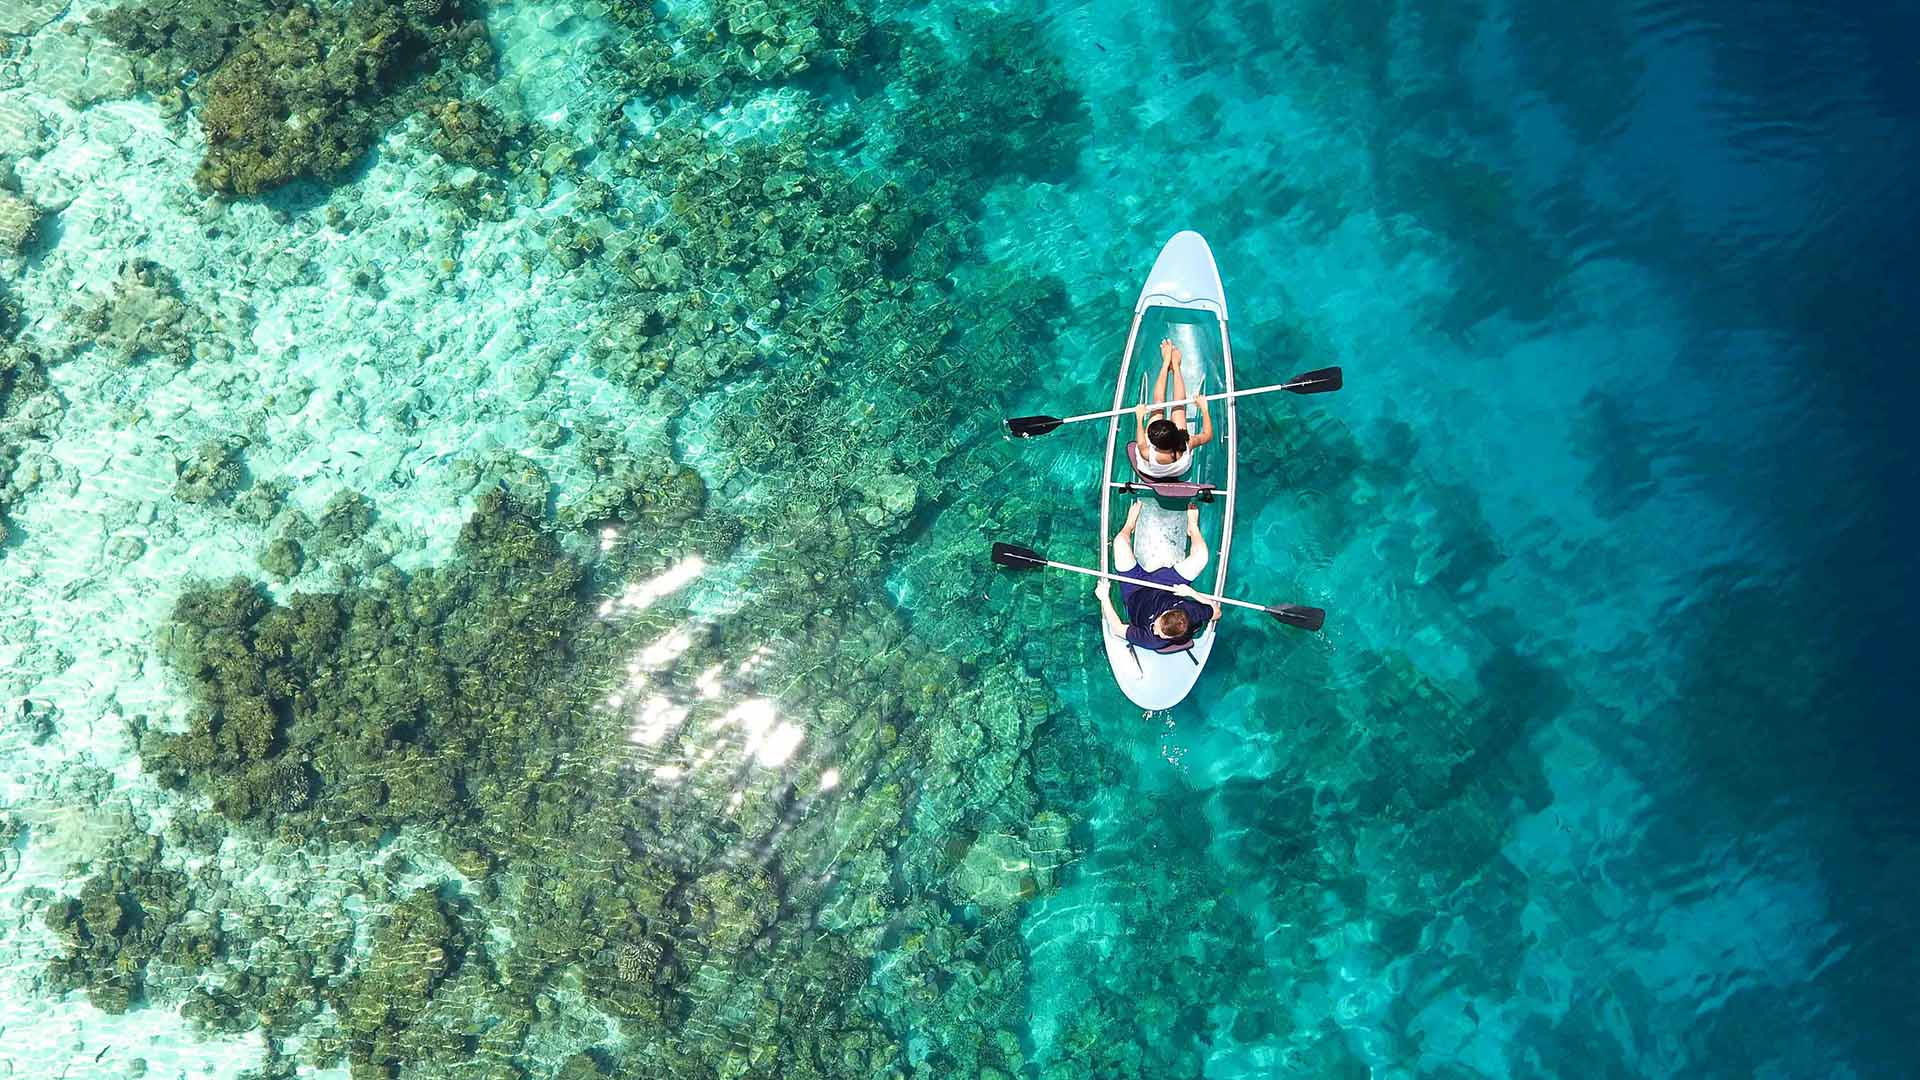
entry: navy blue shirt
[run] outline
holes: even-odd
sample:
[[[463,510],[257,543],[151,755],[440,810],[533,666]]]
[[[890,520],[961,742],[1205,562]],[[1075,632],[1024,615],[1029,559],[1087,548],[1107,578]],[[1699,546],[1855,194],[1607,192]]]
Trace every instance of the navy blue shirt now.
[[[1178,609],[1185,612],[1189,621],[1188,638],[1198,637],[1212,615],[1211,607],[1162,589],[1144,587],[1122,581],[1121,586],[1122,600],[1126,615],[1126,639],[1131,643],[1157,652],[1176,643],[1154,633],[1151,627],[1154,620],[1166,611]],[[1173,568],[1165,567],[1152,571],[1134,570],[1123,572],[1120,576],[1172,586],[1190,583]]]

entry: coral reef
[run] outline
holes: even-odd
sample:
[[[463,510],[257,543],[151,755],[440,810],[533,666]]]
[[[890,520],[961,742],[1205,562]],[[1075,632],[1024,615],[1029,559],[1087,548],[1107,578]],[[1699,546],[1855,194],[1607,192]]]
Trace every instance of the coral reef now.
[[[706,484],[698,472],[674,461],[663,444],[642,455],[627,454],[606,440],[589,436],[583,444],[581,456],[594,467],[595,478],[588,490],[561,510],[560,522],[571,527],[638,526],[647,535],[670,535],[701,516],[706,507]]]
[[[671,214],[652,230],[608,237],[606,265],[631,282],[632,299],[593,341],[594,357],[612,376],[642,390],[670,371],[680,389],[690,394],[767,356],[761,337],[773,331],[780,354],[829,357],[846,349],[864,294],[886,291],[888,259],[899,253],[914,232],[917,217],[898,185],[865,183],[849,173],[814,167],[804,138],[729,146],[697,128],[660,129],[627,153],[617,165],[621,172],[671,194]]]
[[[434,890],[421,890],[398,903],[388,915],[368,959],[339,1005],[350,1042],[354,1075],[382,1075],[397,1064],[419,1058],[430,1059],[437,1047],[430,1032],[418,1033],[410,1030],[426,1011],[439,986],[463,963],[469,945]]]
[[[1655,920],[1610,896],[1642,831],[1564,847],[1541,762],[1590,769],[1556,717],[1574,695],[1528,628],[1476,643],[1521,560],[1606,567],[1617,550],[1577,538],[1506,552],[1474,495],[1413,473],[1444,456],[1412,417],[1368,407],[1364,447],[1335,420],[1269,399],[1241,417],[1242,480],[1277,497],[1241,527],[1263,542],[1245,560],[1279,596],[1333,565],[1380,610],[1342,635],[1282,643],[1266,620],[1238,621],[1192,709],[1140,723],[1088,663],[1085,591],[1047,576],[992,577],[981,538],[1006,534],[1091,551],[1076,437],[1009,452],[990,414],[1123,328],[1153,210],[1177,187],[1195,224],[1250,251],[1297,238],[1301,286],[1327,298],[1315,264],[1346,256],[1428,300],[1463,339],[1491,314],[1558,311],[1572,187],[1550,192],[1404,120],[1436,96],[1414,36],[1486,45],[1482,19],[1549,46],[1554,10],[1416,12],[1379,1],[1255,5],[1090,23],[1023,2],[964,10],[826,0],[482,2],[478,0],[17,1],[0,5],[0,44],[0,161],[17,154],[40,206],[0,193],[0,254],[34,319],[0,295],[0,549],[34,486],[91,541],[30,577],[0,631],[9,761],[114,761],[0,815],[0,877],[64,866],[65,881],[7,890],[23,918],[13,973],[137,1022],[78,1014],[81,1034],[146,1035],[177,1017],[254,1059],[249,1080],[340,1070],[360,1079],[928,1080],[1139,1080],[1245,1072],[1353,1076],[1542,1045],[1712,1046],[1726,1034],[1661,1030],[1636,979],[1597,987],[1607,1009],[1564,1008],[1595,941],[1563,946],[1556,902],[1590,906],[1607,940],[1640,951]],[[1781,700],[1782,731],[1819,694],[1782,695],[1735,659],[1778,597],[1733,595],[1685,665],[1682,696]],[[1239,335],[1253,364],[1394,339],[1396,318],[1285,322],[1265,288]],[[1546,49],[1520,60],[1585,135],[1618,127],[1603,60]],[[1756,806],[1791,778],[1709,722],[1688,736]],[[199,139],[160,136],[141,107],[85,105],[125,86],[119,45],[163,116],[205,129],[204,193],[144,181],[190,174]],[[1645,474],[1688,470],[1644,437],[1637,471],[1592,480],[1601,514],[1664,513]],[[1755,876],[1689,924],[1753,912],[1783,926],[1799,894]],[[1103,70],[1099,145],[1072,176],[1090,121],[1049,40]],[[1358,86],[1352,107],[1386,138],[1333,139],[1313,111]],[[1369,634],[1406,629],[1459,680],[1444,684]],[[237,578],[149,601],[186,559]],[[1592,458],[1645,417],[1593,408]],[[1462,99],[1476,153],[1501,144],[1500,116]],[[1223,101],[1284,100],[1287,139]],[[1649,762],[1640,731],[1599,718],[1625,759]],[[491,86],[484,10],[514,68]],[[1282,64],[1324,67],[1326,81],[1274,82]],[[94,1071],[147,1073],[115,1049]],[[157,664],[136,640],[159,613]],[[1139,201],[1085,202],[1134,181]],[[65,438],[56,383],[77,396]],[[1049,268],[1072,265],[1077,308]],[[1606,14],[1567,22],[1618,37]],[[1484,511],[1526,519],[1525,498]],[[1750,735],[1752,706],[1721,726]]]
[[[206,787],[222,810],[241,818],[260,818],[305,835],[316,831],[371,839],[388,826],[413,821],[435,823],[457,834],[480,828],[510,834],[524,805],[497,800],[473,813],[462,806],[461,791],[478,795],[488,767],[519,768],[528,754],[555,754],[533,721],[553,704],[557,644],[571,633],[588,631],[582,569],[501,493],[487,495],[461,538],[461,566],[405,579],[389,572],[382,585],[361,596],[294,595],[285,606],[271,604],[240,580],[183,596],[163,644],[203,702],[188,733],[149,740],[147,763],[156,774]],[[344,663],[364,656],[375,663]]]
[[[424,103],[423,95],[446,89],[414,77],[430,70],[485,71],[493,58],[481,23],[451,19],[455,5],[414,0],[360,0],[340,5],[293,0],[252,0],[231,6],[195,0],[154,0],[104,12],[94,21],[102,33],[134,55],[139,83],[179,111],[195,99],[208,146],[199,181],[216,192],[253,196],[301,178],[336,181],[360,160],[383,129]]]
[[[241,519],[259,525],[265,525],[274,520],[286,500],[287,486],[283,480],[267,479],[248,484],[232,501],[232,508]],[[304,514],[298,517],[304,521]]]
[[[0,553],[4,552],[14,532],[7,515],[8,505],[27,494],[39,481],[41,469],[37,463],[22,469],[30,445],[47,438],[60,415],[61,403],[49,379],[45,359],[37,348],[15,339],[17,316],[9,300],[0,292]]]
[[[514,203],[507,185],[498,178],[486,172],[473,171],[458,174],[434,186],[432,193],[446,202],[460,218],[466,221],[486,221],[499,222],[507,220],[512,215]]]
[[[674,1022],[738,1039],[743,1066],[842,1059],[841,1041],[858,1030],[859,1059],[877,1068],[898,1054],[884,1030],[860,1019],[856,996],[873,937],[898,916],[871,908],[825,940],[785,924],[826,900],[817,860],[833,849],[869,867],[914,819],[936,835],[965,827],[975,801],[1024,803],[1020,749],[1048,708],[1036,685],[998,684],[955,701],[918,695],[919,724],[892,684],[948,677],[891,613],[867,601],[857,629],[815,637],[817,690],[806,723],[870,789],[861,798],[793,825],[778,812],[784,769],[750,782],[747,804],[729,775],[690,777],[666,799],[643,774],[607,787],[577,774],[622,760],[599,740],[630,736],[595,719],[605,684],[588,674],[619,666],[677,623],[672,607],[646,610],[621,630],[597,617],[586,568],[565,554],[548,527],[496,488],[483,495],[451,565],[338,596],[297,595],[277,606],[244,581],[183,596],[162,645],[201,702],[189,732],[142,736],[143,759],[153,774],[207,791],[222,812],[303,841],[322,835],[372,840],[395,827],[430,826],[491,899],[483,916],[510,929],[514,947],[477,966],[430,896],[413,900],[341,1002],[341,1047],[360,1069],[433,1059],[455,1015],[479,999],[509,1018],[527,1007],[516,1003],[582,957],[590,996],[622,1021],[637,1067],[672,1076],[711,1076],[694,1046],[668,1034]],[[984,861],[957,841],[913,840],[909,896],[948,889],[1002,915],[1048,888],[1065,824],[1044,814],[1014,848],[1029,864],[1006,885],[977,883]],[[663,691],[689,703],[683,727],[662,745],[765,744],[732,695],[704,703],[694,677],[763,632],[746,624],[701,636],[658,676]],[[948,964],[980,963],[976,994],[999,1001],[1012,983],[983,969],[1012,950],[1012,923],[997,922]],[[638,530],[596,572],[626,575],[662,565],[654,541]],[[862,587],[800,578],[810,611]],[[950,722],[970,731],[973,754],[932,749]],[[785,832],[779,861],[741,861],[737,852]],[[932,934],[950,921],[940,905],[919,901],[912,923]],[[375,972],[434,951],[403,988]],[[982,1028],[956,1027],[950,1053],[976,1060],[964,1047]],[[247,1024],[253,995],[242,995],[221,1023]],[[526,1028],[511,1023],[490,1037],[515,1050]],[[847,879],[856,891],[892,891],[882,880]],[[921,790],[918,814],[909,815],[908,774]],[[548,856],[532,863],[513,856],[532,845]],[[256,993],[294,993],[270,978]],[[609,477],[632,476],[630,462],[614,462]]]
[[[955,403],[1000,392],[1055,337],[1065,288],[1043,275],[970,270],[974,221],[994,170],[1040,177],[1072,161],[1083,135],[1076,97],[1026,21],[999,15],[967,28],[971,44],[870,19],[853,3],[725,3],[697,28],[629,4],[613,12],[645,32],[595,106],[658,94],[666,119],[600,143],[520,126],[457,76],[458,5],[288,3],[217,30],[219,58],[193,87],[211,140],[204,182],[236,194],[344,172],[394,116],[418,107],[422,143],[451,162],[434,192],[472,222],[505,218],[508,199],[572,191],[564,210],[538,221],[550,266],[591,309],[588,364],[669,422],[641,437],[530,422],[532,445],[579,455],[475,454],[465,468],[481,493],[448,561],[421,569],[363,568],[350,588],[272,598],[247,579],[194,587],[179,597],[157,643],[193,702],[183,731],[134,722],[147,775],[207,800],[249,844],[373,853],[344,888],[365,900],[367,953],[345,955],[348,925],[277,945],[269,925],[223,926],[222,977],[186,991],[183,1012],[211,1029],[299,1036],[297,1057],[370,1076],[433,1076],[446,1062],[481,1060],[498,1075],[747,1076],[1032,1075],[1018,1017],[1027,974],[1017,919],[1076,859],[1072,820],[1043,796],[1081,792],[1078,780],[1036,772],[1035,737],[1057,711],[1046,685],[1017,662],[1018,630],[957,634],[945,615],[980,588],[964,575],[912,574],[913,618],[889,591],[916,544],[973,545],[981,522],[946,510],[950,494],[1004,468],[1000,447],[956,437]],[[181,487],[273,530],[259,565],[274,580],[368,546],[372,502],[345,490],[315,516],[277,511],[287,492],[233,475],[235,457],[197,456]],[[744,138],[711,127],[701,111],[830,71],[854,73],[844,110],[801,104],[783,127]],[[110,311],[88,323],[130,360],[191,349],[143,330],[116,334]],[[700,459],[675,456],[690,400],[713,399]],[[165,29],[140,40],[154,71],[182,64]],[[957,125],[887,85],[923,92],[973,122]],[[172,290],[151,267],[135,276],[149,306]],[[323,220],[344,234],[362,214],[338,207]]]
[[[480,100],[451,98],[428,107],[429,135],[428,142],[432,149],[451,163],[481,169],[499,168],[507,161],[509,148],[525,139],[527,126],[524,121],[504,115],[498,109]]]
[[[284,581],[297,575],[304,564],[304,551],[297,540],[285,535],[272,540],[262,552],[259,560],[262,571],[275,581]]]
[[[183,949],[193,951],[177,928],[190,909],[191,895],[185,875],[159,866],[160,841],[153,836],[135,835],[120,840],[106,868],[86,878],[76,897],[55,899],[44,909],[43,922],[60,940],[65,950],[48,966],[51,989],[57,993],[84,988],[94,1006],[110,1013],[123,1013],[144,999],[148,963],[166,954],[177,958]]]
[[[215,3],[204,0],[149,0],[143,3],[129,3],[97,13],[90,22],[102,35],[135,57],[134,72],[139,87],[164,99],[180,93],[217,68],[243,39],[262,25],[270,13],[285,7],[285,0],[231,0]]]
[[[1036,27],[1031,21],[1001,12],[963,15],[957,27],[967,52],[957,62],[947,57],[947,48],[925,30],[890,29],[877,48],[881,69],[901,94],[901,104],[882,120],[893,139],[893,154],[903,170],[925,171],[936,188],[950,184],[958,190],[946,197],[965,202],[979,197],[990,184],[1017,176],[1049,177],[1070,168],[1088,129],[1084,105],[1056,58],[1035,47]],[[954,78],[955,67],[973,74],[972,78]]]
[[[376,125],[365,109],[419,47],[404,19],[392,6],[360,2],[339,13],[299,6],[268,17],[209,78],[201,119],[209,146],[199,177],[211,189],[254,195],[303,176],[332,180],[345,172],[371,145]]]
[[[0,552],[4,552],[5,548],[12,537],[12,530],[6,514],[6,510],[12,475],[18,464],[17,455],[11,448],[0,447]]]
[[[698,14],[673,12],[660,21],[657,6],[623,0],[610,4],[614,17],[646,32],[615,38],[607,61],[627,77],[636,91],[652,94],[686,93],[708,108],[758,83],[772,82],[811,72],[846,69],[859,65],[870,28],[869,15],[855,0],[721,0]]]
[[[315,552],[322,555],[330,555],[361,541],[368,533],[375,519],[372,503],[360,492],[349,489],[338,492],[330,498],[323,508],[318,522],[313,524],[307,540]]]

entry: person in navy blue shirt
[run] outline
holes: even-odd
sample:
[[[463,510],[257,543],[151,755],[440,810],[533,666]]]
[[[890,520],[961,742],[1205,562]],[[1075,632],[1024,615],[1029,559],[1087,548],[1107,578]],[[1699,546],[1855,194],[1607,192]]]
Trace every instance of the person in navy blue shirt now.
[[[1199,506],[1190,504],[1187,512],[1188,554],[1172,565],[1149,571],[1139,567],[1131,546],[1141,505],[1135,501],[1126,522],[1114,540],[1113,569],[1118,576],[1167,587],[1162,589],[1122,582],[1121,591],[1125,619],[1114,609],[1105,578],[1096,582],[1095,594],[1101,605],[1106,631],[1135,645],[1158,652],[1185,649],[1220,613],[1220,604],[1202,599],[1190,585],[1203,569],[1210,554],[1199,528]]]

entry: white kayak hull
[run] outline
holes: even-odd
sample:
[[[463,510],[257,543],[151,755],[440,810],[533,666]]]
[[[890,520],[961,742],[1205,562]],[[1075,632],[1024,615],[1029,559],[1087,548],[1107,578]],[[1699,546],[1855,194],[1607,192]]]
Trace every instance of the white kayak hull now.
[[[1130,406],[1150,399],[1152,376],[1159,368],[1159,340],[1170,337],[1182,350],[1189,394],[1235,390],[1224,290],[1210,248],[1200,234],[1185,230],[1172,237],[1159,253],[1139,296],[1118,375],[1112,408],[1130,410],[1111,419],[1102,485],[1100,570],[1114,573],[1112,541],[1135,498],[1144,502],[1134,547],[1140,565],[1149,570],[1169,564],[1185,553],[1184,507],[1162,506],[1152,494],[1122,494],[1115,484],[1134,479],[1125,449],[1136,433]],[[1186,652],[1158,653],[1132,645],[1101,628],[1100,632],[1115,680],[1129,701],[1150,712],[1171,708],[1186,698],[1199,679],[1222,631],[1214,619]],[[1235,495],[1235,403],[1230,398],[1212,404],[1216,440],[1196,450],[1193,469],[1184,479],[1210,483],[1224,491],[1202,507],[1201,529],[1211,553],[1208,565],[1193,584],[1198,593],[1217,597],[1226,591]],[[1199,430],[1198,410],[1188,407],[1189,429]]]

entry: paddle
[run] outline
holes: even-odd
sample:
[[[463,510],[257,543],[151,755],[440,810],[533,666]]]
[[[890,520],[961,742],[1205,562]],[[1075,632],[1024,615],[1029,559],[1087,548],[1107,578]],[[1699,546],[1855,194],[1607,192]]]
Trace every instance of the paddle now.
[[[1171,587],[1049,560],[1032,549],[996,541],[992,546],[992,559],[995,564],[1012,569],[1035,570],[1049,567],[1170,592],[1175,590]],[[1325,618],[1324,609],[1292,604],[1268,606],[1222,596],[1213,598],[1221,603],[1264,612],[1288,625],[1311,632],[1321,631]]]
[[[1191,397],[1153,404],[1153,408],[1163,408],[1199,402],[1244,397],[1279,391],[1286,391],[1303,395],[1331,392],[1343,387],[1342,368],[1335,366],[1301,374],[1284,383],[1242,390]],[[1134,406],[1120,409],[1084,414],[1062,418],[1045,415],[1026,416],[1007,419],[1006,424],[1011,434],[1025,438],[1045,434],[1066,423],[1114,416],[1133,411]]]

